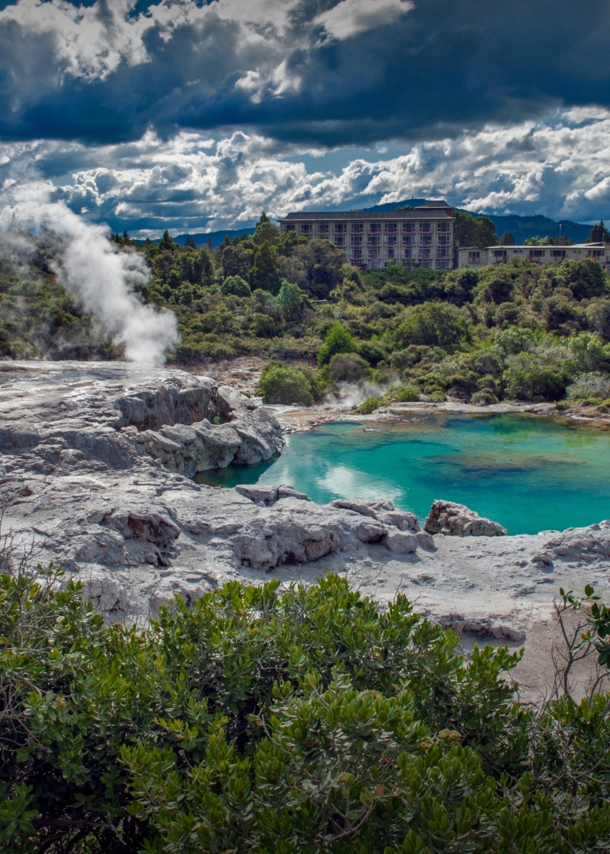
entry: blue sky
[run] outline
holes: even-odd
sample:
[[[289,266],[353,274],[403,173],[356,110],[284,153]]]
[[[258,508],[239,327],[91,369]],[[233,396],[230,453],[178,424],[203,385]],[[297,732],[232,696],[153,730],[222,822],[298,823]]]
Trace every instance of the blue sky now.
[[[610,76],[607,67],[610,27],[610,5],[604,0],[514,0],[509,4],[480,0],[193,0],[97,0],[76,4],[63,0],[0,2],[0,203],[10,205],[24,193],[63,201],[84,217],[144,235],[168,226],[175,232],[215,230],[248,224],[264,208],[277,217],[293,209],[348,208],[418,196],[444,196],[453,204],[494,213],[537,213],[586,221],[610,217]]]

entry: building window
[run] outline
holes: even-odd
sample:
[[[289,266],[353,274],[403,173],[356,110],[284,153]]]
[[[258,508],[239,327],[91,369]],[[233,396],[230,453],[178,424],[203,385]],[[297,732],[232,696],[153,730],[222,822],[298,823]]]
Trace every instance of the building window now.
[[[471,264],[479,264],[480,262],[480,252],[479,252],[471,251],[473,252],[468,252],[468,263]]]
[[[403,233],[414,233],[416,229],[416,224],[413,222],[405,222],[402,226]]]
[[[369,245],[379,245],[380,243],[380,236],[376,235],[372,235],[374,236],[369,236],[368,241]]]
[[[347,225],[344,223],[336,223],[334,228],[336,234],[342,234],[346,233],[347,229]]]
[[[351,226],[351,232],[354,233],[362,233],[364,228],[363,223],[352,223]]]
[[[377,248],[369,248],[368,253],[368,257],[372,259],[380,257],[379,256],[379,249]]]
[[[530,250],[530,258],[537,258],[544,257],[545,255],[545,251],[543,250]]]
[[[388,259],[394,259],[395,255],[395,251],[393,248],[389,248],[387,253],[388,257]]]
[[[379,223],[370,223],[368,229],[369,233],[375,234],[381,232],[381,224]]]
[[[302,223],[300,226],[300,230],[302,234],[309,235],[311,231],[311,224],[309,223]]]
[[[345,237],[342,235],[338,235],[337,237],[336,235],[334,242],[337,247],[344,247],[345,245]]]
[[[430,248],[424,247],[420,249],[420,257],[423,258],[427,258],[431,257],[431,252]]]
[[[448,262],[446,261],[437,261],[436,266],[437,270],[447,270],[448,268]]]
[[[289,223],[284,226],[286,231],[296,231],[296,225],[293,223]]]
[[[444,232],[449,232],[450,230],[450,223],[448,222],[440,222],[438,223],[437,224],[437,230],[439,233]]]
[[[404,234],[403,237],[403,243],[404,245],[408,245],[410,246],[415,244],[415,235],[411,234]]]
[[[397,241],[397,236],[395,235],[386,235],[385,238],[385,242],[390,245],[396,245]]]
[[[423,235],[421,238],[421,244],[425,246],[429,246],[432,245],[432,235]]]
[[[429,222],[420,222],[419,227],[420,234],[421,233],[426,233],[431,231],[431,223]]]
[[[397,231],[397,224],[395,223],[385,223],[385,232],[388,233],[396,233]]]
[[[319,232],[322,233],[327,234],[329,231],[329,227],[328,223],[320,223],[318,227],[319,228]]]
[[[352,235],[351,239],[352,245],[357,246],[361,246],[363,241],[363,236],[361,235]]]
[[[358,261],[362,260],[363,254],[361,249],[352,249],[351,252],[351,256],[353,260],[358,260]]]
[[[436,255],[437,258],[447,258],[448,256],[448,249],[446,248],[437,248]]]
[[[408,248],[404,250],[404,256],[405,258],[409,258],[413,257],[413,250],[409,248]]]
[[[595,258],[599,258],[603,256],[604,254],[604,250],[600,249],[594,249],[592,250],[591,251],[591,257]]]
[[[422,260],[421,263],[421,267],[424,269],[430,269],[432,266],[432,261],[430,260]]]
[[[447,235],[440,235],[438,238],[438,244],[442,246],[448,246],[449,244],[449,236]]]

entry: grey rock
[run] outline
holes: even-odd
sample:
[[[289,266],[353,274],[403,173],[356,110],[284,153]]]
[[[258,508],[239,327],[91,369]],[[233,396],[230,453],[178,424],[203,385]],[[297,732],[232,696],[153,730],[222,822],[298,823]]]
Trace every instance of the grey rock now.
[[[424,531],[431,534],[441,533],[447,535],[464,537],[469,536],[477,537],[482,536],[502,536],[507,534],[507,530],[497,523],[479,516],[478,514],[463,505],[436,499],[433,503],[428,516],[424,525]]]
[[[390,551],[400,554],[412,553],[416,551],[418,546],[418,540],[414,534],[401,531],[389,531],[385,537],[383,542]]]
[[[415,533],[420,530],[419,523],[416,515],[405,511],[392,511],[388,512],[378,512],[375,517],[384,524],[397,528],[401,531],[409,531]]]
[[[437,547],[435,542],[433,536],[428,533],[424,531],[418,531],[415,535],[418,543],[420,547],[428,551],[436,551]]]
[[[376,510],[367,502],[361,501],[342,499],[336,499],[330,503],[332,507],[349,510],[358,514],[372,518],[377,518]]]

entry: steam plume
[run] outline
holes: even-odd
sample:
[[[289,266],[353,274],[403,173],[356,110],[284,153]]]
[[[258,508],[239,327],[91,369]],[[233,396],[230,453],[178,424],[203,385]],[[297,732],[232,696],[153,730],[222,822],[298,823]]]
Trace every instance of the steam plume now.
[[[117,252],[108,238],[108,227],[88,223],[76,215],[64,203],[42,203],[27,200],[5,208],[0,215],[0,226],[6,230],[13,224],[38,231],[45,226],[62,238],[60,250],[55,261],[55,268],[64,286],[113,338],[116,344],[124,345],[126,359],[131,362],[154,366],[164,365],[166,351],[178,341],[177,320],[173,312],[166,310],[158,311],[140,301],[133,288],[148,281],[150,274],[143,257],[134,250]]]

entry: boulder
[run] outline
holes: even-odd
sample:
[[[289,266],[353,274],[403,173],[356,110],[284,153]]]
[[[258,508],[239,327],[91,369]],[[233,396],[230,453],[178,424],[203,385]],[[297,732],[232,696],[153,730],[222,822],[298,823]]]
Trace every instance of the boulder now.
[[[424,525],[424,531],[430,534],[436,534],[440,533],[453,536],[502,536],[507,534],[507,530],[498,523],[482,517],[465,506],[460,504],[439,500],[433,502],[428,516]]]
[[[418,546],[418,540],[414,534],[396,530],[388,532],[382,543],[391,551],[395,553],[402,554],[412,553],[416,551]]]

